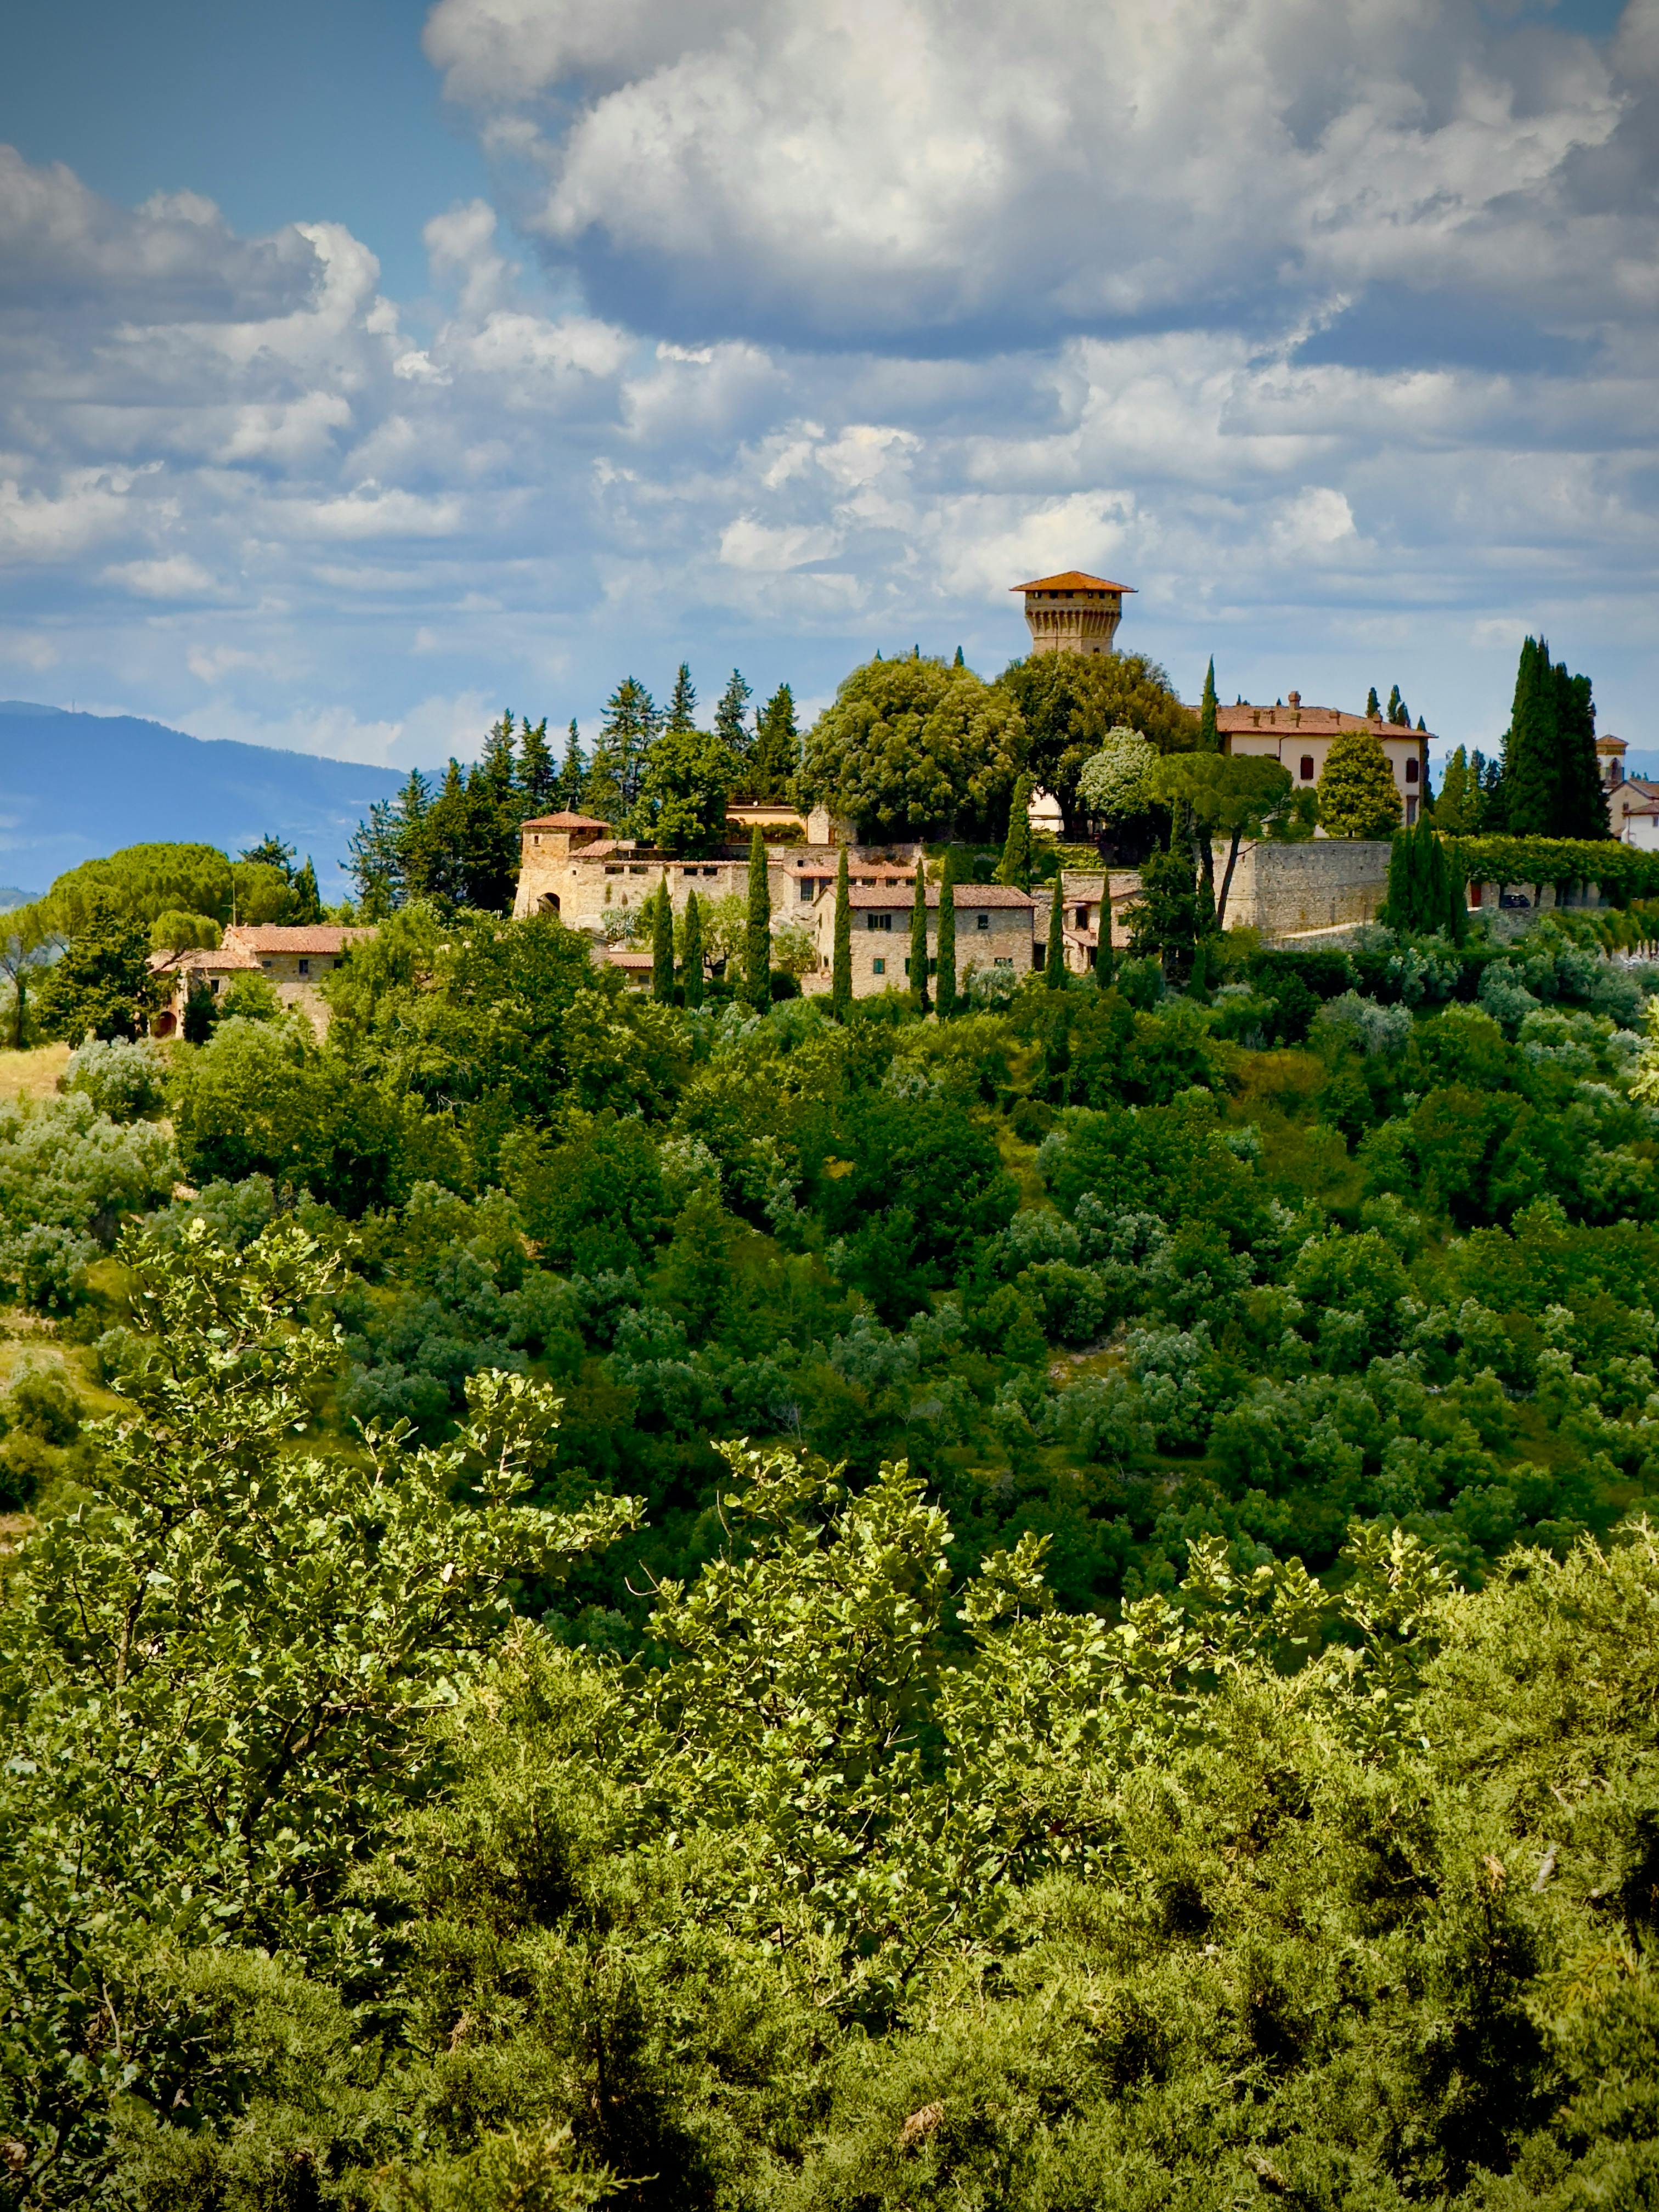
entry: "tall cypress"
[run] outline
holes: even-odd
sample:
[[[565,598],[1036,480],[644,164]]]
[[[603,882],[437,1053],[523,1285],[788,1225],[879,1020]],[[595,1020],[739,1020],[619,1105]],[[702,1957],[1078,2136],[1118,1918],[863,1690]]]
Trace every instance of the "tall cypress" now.
[[[653,998],[659,1004],[672,1005],[674,996],[674,945],[672,901],[665,877],[658,890],[653,921]]]
[[[771,906],[765,848],[759,823],[752,826],[748,870],[744,996],[757,1011],[766,1011],[770,1004]]]
[[[1201,697],[1199,750],[1213,754],[1220,750],[1217,719],[1218,703],[1212,655],[1208,665]]]
[[[1610,823],[1607,798],[1595,752],[1595,712],[1590,679],[1583,675],[1570,675],[1565,662],[1553,669],[1559,744],[1560,810],[1556,834],[1571,838],[1601,839],[1610,836]]]
[[[1045,985],[1048,990],[1060,990],[1066,987],[1063,875],[1057,872],[1054,881],[1045,961]]]
[[[1373,720],[1380,720],[1382,715],[1382,707],[1375,685],[1369,688],[1365,713],[1368,718]]]
[[[1514,836],[1546,836],[1553,834],[1561,814],[1559,765],[1560,741],[1556,678],[1546,641],[1528,636],[1522,647],[1510,727],[1504,741],[1503,777],[1506,831]]]
[[[702,912],[694,890],[689,892],[683,922],[681,942],[681,965],[684,1004],[690,1009],[700,1008],[704,1003],[704,981]]]
[[[1034,785],[1029,775],[1022,775],[1017,781],[1012,796],[1007,832],[1003,853],[994,874],[997,882],[1030,891],[1032,878],[1032,848],[1028,811]]]
[[[947,848],[940,879],[937,927],[937,971],[936,1006],[941,1022],[955,1014],[957,997],[956,946],[955,866],[953,852]]]
[[[926,866],[925,856],[919,848],[911,920],[909,969],[909,987],[924,1014],[929,1008]]]
[[[851,924],[848,854],[844,844],[841,848],[837,872],[833,945],[831,1010],[836,1021],[845,1023],[849,1018],[852,1002]]]
[[[1103,872],[1099,927],[1097,936],[1096,973],[1097,988],[1103,992],[1110,988],[1114,981],[1114,968],[1115,963],[1109,878],[1109,871]]]

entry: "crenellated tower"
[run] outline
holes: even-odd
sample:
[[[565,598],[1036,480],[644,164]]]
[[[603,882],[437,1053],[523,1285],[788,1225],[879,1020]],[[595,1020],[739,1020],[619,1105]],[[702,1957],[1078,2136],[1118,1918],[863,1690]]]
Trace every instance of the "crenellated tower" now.
[[[1066,651],[1108,654],[1114,650],[1114,640],[1121,617],[1123,595],[1135,588],[1073,570],[1011,587],[1024,595],[1024,613],[1032,640],[1031,653]]]

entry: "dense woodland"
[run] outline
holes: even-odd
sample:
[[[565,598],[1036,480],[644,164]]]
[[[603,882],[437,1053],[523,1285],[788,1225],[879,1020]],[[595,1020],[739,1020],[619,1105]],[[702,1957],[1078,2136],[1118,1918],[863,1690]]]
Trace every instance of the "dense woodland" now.
[[[1340,951],[1283,952],[1208,921],[1181,830],[1211,788],[1174,743],[1076,780],[1164,791],[1170,842],[1127,944],[1088,976],[977,977],[945,1018],[911,996],[778,998],[757,974],[633,992],[550,915],[524,922],[411,888],[331,978],[325,1036],[266,992],[163,1048],[129,1034],[155,921],[221,896],[209,860],[100,863],[44,1001],[77,1045],[57,1092],[0,1109],[0,1496],[9,1548],[0,1559],[0,2207],[173,2212],[532,2212],[532,2208],[1238,2208],[1554,2212],[1651,2205],[1658,2191],[1659,1352],[1659,905],[1559,912],[1498,931],[1462,913],[1457,854],[1427,829],[1397,841],[1387,925]],[[1584,845],[1540,838],[1506,848],[1564,884],[1587,872]],[[1000,866],[1050,870],[1014,816]]]
[[[170,2206],[963,2203],[1636,2204],[1654,2175],[1654,1540],[1640,1517],[1659,1480],[1652,1289],[1659,1247],[1659,1054],[1643,1037],[1650,971],[1606,957],[1655,933],[1643,910],[1539,923],[1516,944],[1382,932],[1352,954],[1274,954],[1231,939],[1220,983],[1174,995],[1151,959],[929,1020],[906,1000],[684,1009],[624,993],[550,917],[518,925],[410,905],[335,977],[326,1043],[292,1018],[225,1019],[201,1047],[86,1042],[57,1102],[0,1115],[9,1294],[43,1318],[5,1403],[8,1498],[35,1522],[7,1580],[0,1890],[6,2202]]]

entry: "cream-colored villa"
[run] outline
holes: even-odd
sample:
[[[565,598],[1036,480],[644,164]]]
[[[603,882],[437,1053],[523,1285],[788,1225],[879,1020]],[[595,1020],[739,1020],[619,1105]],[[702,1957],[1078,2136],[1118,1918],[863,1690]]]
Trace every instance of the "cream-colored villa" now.
[[[1427,781],[1428,750],[1432,736],[1389,724],[1375,716],[1348,714],[1334,708],[1304,705],[1299,691],[1291,690],[1285,700],[1267,707],[1242,703],[1218,708],[1217,725],[1224,750],[1229,753],[1263,756],[1279,760],[1289,771],[1298,789],[1317,783],[1332,743],[1340,734],[1368,730],[1377,737],[1392,769],[1401,800],[1403,823],[1407,828],[1415,824]]]

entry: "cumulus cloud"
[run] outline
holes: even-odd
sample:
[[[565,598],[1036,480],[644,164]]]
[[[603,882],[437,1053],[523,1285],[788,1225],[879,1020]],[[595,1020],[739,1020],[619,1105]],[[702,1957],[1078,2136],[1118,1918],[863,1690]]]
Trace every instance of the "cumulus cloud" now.
[[[1134,0],[438,0],[425,32],[428,53],[520,179],[532,228],[551,248],[573,253],[604,296],[636,300],[646,288],[681,326],[881,337],[931,329],[989,330],[1015,313],[1040,330],[1239,306],[1389,278],[1420,291],[1455,282],[1498,295],[1528,295],[1545,273],[1586,312],[1653,270],[1652,238],[1638,215],[1597,207],[1574,166],[1613,145],[1652,65],[1647,31],[1629,27],[1612,60],[1583,38],[1494,22],[1477,1],[1178,0],[1153,9]]]
[[[70,174],[0,153],[0,558],[14,601],[0,655],[57,653],[60,688],[124,702],[208,733],[400,763],[470,752],[505,702],[585,724],[629,669],[660,688],[687,654],[707,696],[735,659],[756,683],[827,697],[853,658],[922,641],[994,667],[1024,643],[1012,582],[1076,563],[1137,586],[1121,634],[1194,687],[1212,649],[1224,689],[1358,699],[1395,679],[1434,726],[1487,741],[1526,627],[1597,669],[1600,696],[1646,700],[1659,531],[1650,458],[1659,428],[1651,195],[1659,185],[1659,0],[1632,0],[1616,38],[1595,42],[1467,0],[1035,1],[1023,11],[954,0],[439,0],[426,44],[495,161],[498,193],[429,215],[428,298],[389,301],[371,245],[325,221],[246,240],[188,195],[117,210]]]

